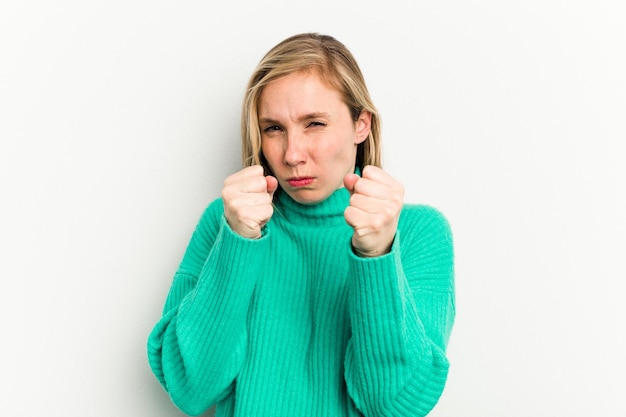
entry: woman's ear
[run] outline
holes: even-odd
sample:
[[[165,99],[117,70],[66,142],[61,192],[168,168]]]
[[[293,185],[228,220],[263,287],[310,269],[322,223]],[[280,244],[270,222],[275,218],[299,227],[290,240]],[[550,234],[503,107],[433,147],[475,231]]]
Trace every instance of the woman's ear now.
[[[359,144],[365,141],[370,133],[371,127],[371,120],[372,114],[368,111],[362,111],[359,117],[355,123],[356,133],[355,140],[355,144]]]

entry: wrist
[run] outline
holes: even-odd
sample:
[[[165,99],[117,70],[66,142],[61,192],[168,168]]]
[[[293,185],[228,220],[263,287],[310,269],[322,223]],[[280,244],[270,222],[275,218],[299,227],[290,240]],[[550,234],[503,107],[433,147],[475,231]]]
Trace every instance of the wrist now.
[[[391,250],[391,243],[387,247],[380,249],[375,249],[363,250],[351,244],[352,252],[357,256],[363,258],[372,258],[382,256],[388,254]]]

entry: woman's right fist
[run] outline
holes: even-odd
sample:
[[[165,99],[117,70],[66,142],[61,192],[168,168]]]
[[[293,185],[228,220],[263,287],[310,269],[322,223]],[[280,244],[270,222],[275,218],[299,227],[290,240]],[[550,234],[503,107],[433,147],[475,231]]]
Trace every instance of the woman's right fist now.
[[[243,169],[230,176],[225,180],[222,195],[226,220],[233,231],[246,238],[259,238],[263,227],[270,219],[273,213],[273,195],[279,185],[276,178],[272,176],[264,176],[263,166],[255,165]]]

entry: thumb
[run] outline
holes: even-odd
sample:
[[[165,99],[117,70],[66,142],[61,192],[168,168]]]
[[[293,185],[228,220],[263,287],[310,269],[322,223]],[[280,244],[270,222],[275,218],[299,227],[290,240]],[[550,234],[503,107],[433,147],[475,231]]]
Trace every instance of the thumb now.
[[[353,193],[356,182],[361,178],[357,175],[352,173],[350,173],[345,176],[343,181],[344,183],[345,188],[351,193]]]
[[[266,179],[267,187],[267,191],[273,198],[273,193],[277,190],[278,186],[278,182],[276,178],[272,176],[269,175],[265,177]]]

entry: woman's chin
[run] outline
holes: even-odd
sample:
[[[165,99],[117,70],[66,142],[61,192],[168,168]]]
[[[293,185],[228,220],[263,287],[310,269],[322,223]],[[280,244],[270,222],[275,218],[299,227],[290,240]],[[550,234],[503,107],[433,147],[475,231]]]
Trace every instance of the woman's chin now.
[[[299,188],[297,189],[283,189],[293,200],[300,204],[307,205],[313,205],[321,202],[328,198],[329,194],[321,192],[320,190],[309,189],[305,188]]]

